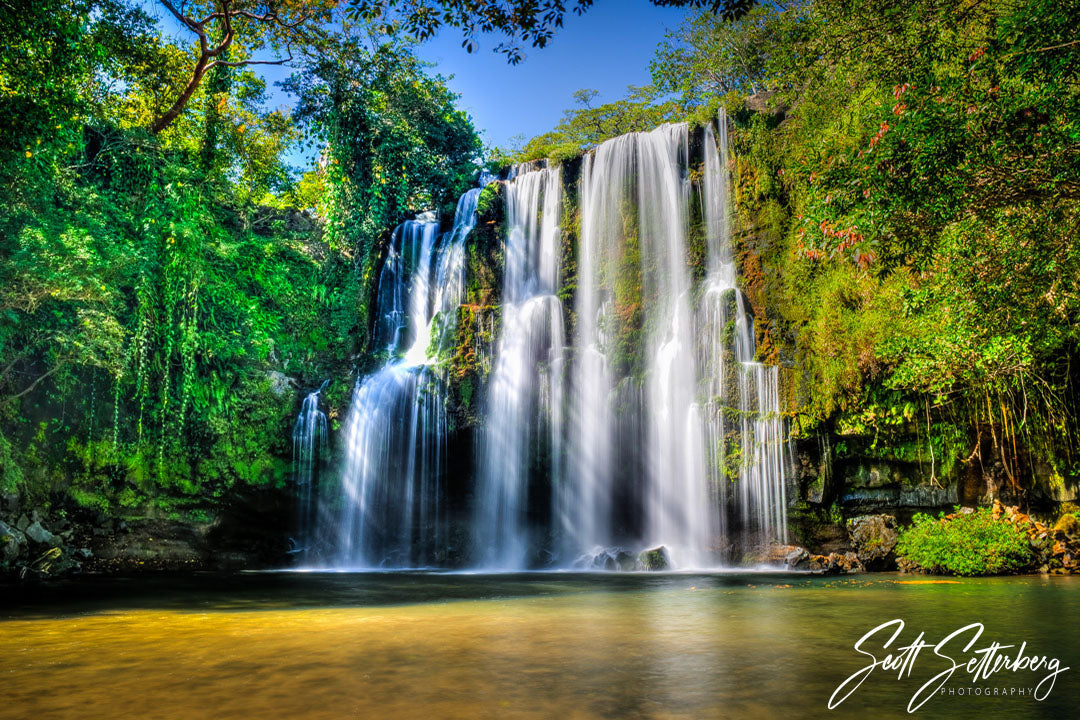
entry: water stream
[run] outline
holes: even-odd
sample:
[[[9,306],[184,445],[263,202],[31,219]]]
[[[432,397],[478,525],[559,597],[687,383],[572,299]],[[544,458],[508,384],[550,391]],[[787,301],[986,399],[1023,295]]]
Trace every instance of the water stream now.
[[[344,458],[340,498],[329,499],[342,503],[330,528],[337,550],[330,563],[339,567],[422,566],[437,563],[448,532],[444,520],[447,419],[446,384],[439,365],[440,357],[453,345],[457,310],[464,294],[465,238],[474,226],[479,187],[460,197],[451,231],[440,235],[438,220],[431,214],[405,223],[396,230],[380,279],[378,303],[379,318],[376,339],[389,357],[381,370],[357,381],[344,430]]]
[[[501,329],[489,388],[480,459],[480,480],[478,513],[474,525],[474,544],[479,550],[479,565],[486,568],[514,569],[528,566],[528,552],[538,544],[529,537],[535,524],[529,522],[529,486],[536,475],[544,476],[536,458],[557,458],[561,455],[565,341],[562,303],[555,293],[559,285],[560,219],[562,184],[560,168],[516,168],[506,186],[507,234],[501,308]],[[558,485],[553,466],[547,465],[547,476]]]
[[[329,381],[325,381],[319,389],[307,395],[302,404],[301,411],[293,428],[293,480],[297,487],[298,507],[296,532],[290,552],[298,554],[302,562],[309,562],[313,559],[318,508],[318,481],[327,452],[328,427],[326,415],[320,410],[320,396]]]

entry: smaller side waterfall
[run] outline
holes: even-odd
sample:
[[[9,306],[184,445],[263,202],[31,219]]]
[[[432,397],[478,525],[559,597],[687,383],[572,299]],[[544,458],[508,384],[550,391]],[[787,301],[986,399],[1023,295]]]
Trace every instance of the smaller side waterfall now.
[[[703,182],[703,206],[707,236],[708,272],[698,312],[698,369],[704,403],[703,416],[705,443],[712,456],[709,465],[710,485],[718,490],[720,506],[737,511],[742,542],[757,543],[787,540],[783,422],[779,407],[778,369],[755,362],[756,346],[753,316],[749,313],[744,295],[737,287],[735,266],[731,248],[730,197],[728,186],[728,145],[726,116],[721,110],[715,134],[710,124],[705,131],[705,170]],[[731,539],[730,511],[722,516],[722,536]]]
[[[562,303],[555,294],[559,277],[559,225],[562,191],[560,168],[515,166],[506,185],[508,238],[506,242],[501,327],[487,401],[485,430],[482,437],[479,500],[474,536],[480,566],[491,568],[519,568],[529,566],[528,549],[538,544],[530,541],[530,487],[534,482],[558,484],[556,468],[560,452],[562,426],[564,329]]]
[[[357,380],[344,430],[343,502],[333,529],[338,553],[333,563],[340,567],[412,567],[438,564],[446,547],[445,491],[447,418],[447,387],[443,375],[443,360],[453,343],[458,309],[465,290],[465,239],[475,224],[479,188],[473,188],[460,197],[452,230],[439,236],[437,219],[429,213],[403,224],[395,232],[379,281],[377,343],[389,356],[380,371]]]
[[[304,560],[310,560],[313,555],[315,539],[314,532],[318,509],[318,498],[317,487],[322,463],[326,455],[328,431],[326,415],[319,408],[320,395],[330,380],[327,380],[315,391],[306,396],[293,430],[293,480],[297,488],[298,508],[296,535],[292,540],[290,553],[297,554]]]

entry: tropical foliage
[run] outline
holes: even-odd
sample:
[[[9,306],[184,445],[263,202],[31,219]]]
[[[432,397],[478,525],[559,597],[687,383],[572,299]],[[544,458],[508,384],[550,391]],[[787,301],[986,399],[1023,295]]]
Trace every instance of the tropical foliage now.
[[[792,407],[796,433],[826,432],[870,438],[872,447],[900,447],[912,434],[920,438],[916,458],[929,461],[931,484],[941,469],[975,462],[1015,494],[1023,494],[1021,479],[1040,474],[1054,488],[1077,481],[1077,378],[1080,269],[1080,40],[1075,31],[1080,5],[1036,0],[798,2],[762,3],[724,23],[708,11],[692,15],[660,44],[652,64],[652,86],[633,90],[624,100],[593,108],[589,90],[577,94],[579,105],[553,131],[527,142],[514,158],[569,157],[612,136],[671,120],[710,121],[723,106],[731,119],[737,204],[740,217],[744,279],[759,318],[761,357],[799,368]]]
[[[231,62],[211,67],[169,127],[155,136],[150,125],[172,106],[192,72],[189,51],[170,43],[139,6],[116,0],[72,2],[47,1],[29,14],[0,3],[0,30],[6,50],[0,57],[0,182],[5,190],[0,247],[0,490],[18,490],[41,504],[66,494],[80,503],[116,513],[201,513],[236,496],[244,486],[283,485],[289,473],[288,436],[299,388],[333,378],[328,399],[341,403],[366,333],[365,306],[374,244],[402,218],[453,196],[474,165],[478,138],[441,80],[428,76],[406,46],[382,36],[363,54],[345,32],[326,33],[305,55],[310,75],[289,85],[299,96],[299,113],[267,109],[265,83],[240,64],[256,47],[238,35]],[[326,147],[321,166],[299,175],[287,162],[307,139]]]
[[[1019,478],[1039,471],[1054,482],[1076,477],[1076,321],[1080,296],[1080,250],[1077,245],[1080,167],[1080,45],[1074,29],[1080,6],[1034,0],[981,0],[969,3],[846,0],[838,3],[766,4],[727,26],[700,15],[669,35],[653,66],[655,87],[672,93],[687,114],[725,105],[734,120],[738,204],[742,218],[769,246],[744,256],[751,270],[761,262],[762,302],[769,304],[769,336],[801,370],[797,423],[806,431],[823,422],[836,431],[870,435],[922,428],[928,458],[945,455],[999,467],[1005,483],[1018,490]]]
[[[443,80],[417,60],[406,35],[424,38],[447,26],[463,30],[466,46],[488,32],[507,38],[502,49],[513,62],[524,44],[545,46],[569,12],[588,10],[592,2],[414,2],[164,3],[181,34],[175,42],[136,2],[126,0],[0,3],[0,188],[0,486],[43,497],[66,492],[85,504],[178,511],[228,499],[238,486],[282,483],[287,473],[287,432],[298,388],[330,378],[331,413],[347,396],[350,374],[365,361],[377,263],[394,225],[422,209],[449,207],[479,169],[480,140]],[[793,368],[790,411],[797,434],[823,432],[930,461],[930,478],[976,464],[1018,496],[1033,475],[1059,487],[1080,477],[1077,387],[1080,295],[1080,4],[1077,0],[898,0],[768,3],[656,0],[653,4],[701,8],[657,48],[650,85],[603,105],[586,89],[556,129],[492,160],[572,157],[607,138],[672,120],[708,121],[723,107],[731,120],[740,264],[756,315],[761,358]],[[284,87],[295,99],[293,110],[269,108],[267,87],[249,66],[291,57],[298,72]]]
[[[595,106],[593,104],[598,95],[598,91],[585,89],[573,93],[578,108],[564,112],[564,118],[554,130],[534,138],[510,155],[510,159],[521,162],[547,157],[556,160],[565,160],[576,156],[606,139],[627,133],[651,130],[658,125],[682,117],[672,102],[657,102],[659,94],[651,87],[629,87],[627,98]]]
[[[452,214],[454,200],[476,180],[481,143],[467,115],[453,106],[456,99],[440,77],[428,77],[423,66],[402,42],[387,36],[350,33],[339,39],[335,52],[314,57],[287,85],[299,98],[295,116],[326,151],[323,156],[327,240],[334,249],[354,255],[361,283],[370,291],[360,299],[358,328],[367,329],[377,262],[394,226],[412,211],[434,208]],[[367,340],[361,331],[361,346]]]
[[[967,576],[1015,573],[1028,568],[1035,558],[1023,525],[998,520],[987,507],[970,512],[959,512],[946,518],[943,512],[937,519],[925,514],[916,514],[911,525],[902,532],[894,550],[901,561],[931,573]]]

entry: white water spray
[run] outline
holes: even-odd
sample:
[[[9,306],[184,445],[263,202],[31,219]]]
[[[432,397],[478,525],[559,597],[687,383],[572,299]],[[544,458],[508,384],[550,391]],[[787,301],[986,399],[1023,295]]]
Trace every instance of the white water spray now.
[[[530,565],[529,550],[537,545],[531,530],[539,524],[530,520],[529,486],[534,482],[557,482],[555,464],[561,453],[564,347],[563,307],[558,297],[562,179],[559,167],[515,168],[505,186],[507,215],[501,330],[490,380],[480,456],[478,508],[472,532],[480,566],[491,568],[520,568]]]
[[[439,237],[437,221],[429,215],[399,226],[380,278],[378,339],[390,356],[383,369],[357,382],[344,431],[343,507],[335,524],[338,567],[410,567],[439,563],[446,544],[445,501],[446,438],[447,434],[446,387],[439,360],[453,344],[458,307],[464,294],[465,238],[474,226],[479,187],[459,198],[453,229]]]

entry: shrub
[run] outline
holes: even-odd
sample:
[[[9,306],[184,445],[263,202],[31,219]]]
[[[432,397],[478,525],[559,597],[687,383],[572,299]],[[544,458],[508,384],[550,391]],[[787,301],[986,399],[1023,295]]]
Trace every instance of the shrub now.
[[[931,573],[971,576],[1015,573],[1023,570],[1035,560],[1028,539],[1025,524],[1017,524],[995,519],[989,509],[981,508],[974,512],[947,516],[941,513],[937,519],[921,513],[914,516],[912,525],[902,532],[896,548],[898,557]]]

